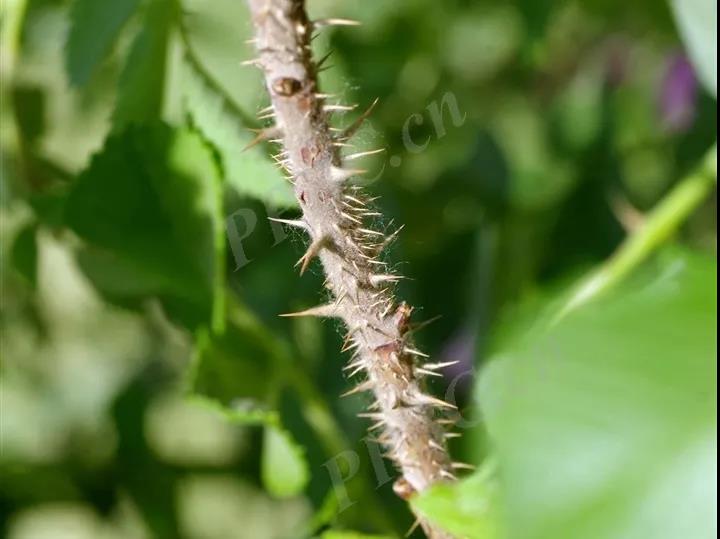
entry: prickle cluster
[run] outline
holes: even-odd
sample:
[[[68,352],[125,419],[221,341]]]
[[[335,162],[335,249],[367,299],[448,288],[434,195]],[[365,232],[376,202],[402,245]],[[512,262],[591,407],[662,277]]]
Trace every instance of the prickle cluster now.
[[[255,31],[253,42],[259,56],[245,63],[259,67],[264,73],[271,105],[260,112],[260,120],[272,120],[272,126],[258,131],[253,144],[263,141],[277,142],[281,150],[274,158],[292,184],[303,215],[297,220],[275,219],[280,222],[306,231],[310,239],[309,247],[298,262],[301,275],[313,259],[320,259],[326,277],[325,284],[333,299],[330,303],[284,316],[311,316],[340,318],[348,331],[343,349],[353,354],[346,368],[349,378],[360,374],[364,379],[345,395],[368,391],[374,396],[374,402],[367,413],[360,414],[374,422],[370,428],[403,475],[395,486],[399,496],[407,497],[437,482],[454,480],[456,470],[467,465],[451,462],[445,440],[451,437],[443,411],[454,409],[453,405],[424,392],[423,381],[451,363],[432,363],[411,342],[410,306],[394,300],[393,287],[400,277],[389,270],[379,255],[396,236],[372,229],[365,223],[380,215],[367,206],[371,201],[353,180],[364,172],[348,165],[354,161],[382,150],[352,152],[352,138],[374,107],[375,102],[351,124],[343,129],[332,127],[332,115],[356,108],[333,102],[333,96],[319,92],[317,76],[328,56],[317,62],[313,60],[310,44],[316,31],[324,26],[357,24],[344,19],[308,20],[302,0],[248,0]],[[419,521],[431,537],[446,537],[425,522]]]

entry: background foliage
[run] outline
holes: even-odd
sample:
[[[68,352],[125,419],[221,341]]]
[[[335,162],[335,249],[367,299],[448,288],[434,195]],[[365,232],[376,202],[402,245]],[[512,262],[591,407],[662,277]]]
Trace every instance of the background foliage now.
[[[716,536],[716,206],[714,193],[716,121],[716,5],[708,0],[460,1],[343,2],[316,0],[309,7],[314,16],[355,17],[363,26],[323,32],[315,42],[318,55],[333,50],[322,86],[363,109],[377,96],[380,104],[359,137],[362,148],[386,147],[388,151],[365,162],[386,221],[406,225],[390,257],[409,278],[399,292],[417,308],[418,320],[443,315],[418,336],[422,348],[441,360],[460,360],[434,387],[439,394],[450,387],[462,408],[461,437],[451,448],[458,459],[483,465],[468,479],[413,500],[415,508],[455,533],[472,538],[708,538]],[[0,526],[9,538],[355,538],[366,532],[401,537],[413,522],[373,463],[374,445],[364,441],[363,398],[338,399],[349,384],[342,374],[341,336],[334,324],[278,318],[276,314],[316,304],[323,279],[318,267],[300,280],[293,267],[302,242],[268,223],[266,216],[293,215],[293,194],[261,145],[241,153],[262,123],[255,115],[267,102],[259,72],[238,65],[251,55],[245,3],[234,0],[4,0],[2,6],[0,239],[2,243]],[[329,463],[345,463],[351,450],[359,458],[358,473],[344,485],[353,504],[345,509],[333,488]]]

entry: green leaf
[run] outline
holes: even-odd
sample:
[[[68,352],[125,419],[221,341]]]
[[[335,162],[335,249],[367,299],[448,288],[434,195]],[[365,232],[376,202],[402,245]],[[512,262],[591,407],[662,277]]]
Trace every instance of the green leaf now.
[[[67,190],[65,184],[57,188],[51,188],[41,193],[31,193],[28,198],[28,203],[34,211],[36,217],[42,224],[51,228],[59,228],[63,226],[64,210],[64,206],[67,195]]]
[[[261,475],[264,487],[268,492],[277,497],[290,497],[301,493],[305,488],[310,478],[308,464],[305,457],[304,451],[295,441],[289,432],[274,425],[267,425],[264,430],[261,466]]]
[[[242,151],[252,140],[255,135],[247,128],[250,123],[242,115],[240,109],[225,96],[192,65],[186,63],[185,78],[182,87],[184,105],[194,124],[217,149],[220,154],[227,182],[241,194],[256,198],[274,207],[290,207],[296,204],[290,185],[282,176],[278,168],[271,162],[266,149],[261,145]]]
[[[19,231],[15,239],[12,247],[11,258],[13,267],[34,287],[37,283],[37,267],[38,257],[37,234],[38,227],[36,222],[31,222]]]
[[[216,0],[210,4],[191,1],[186,8],[191,12],[184,20],[182,35],[186,52],[180,84],[183,106],[197,128],[212,142],[219,152],[228,184],[240,193],[257,199],[275,208],[294,207],[296,203],[291,187],[271,160],[268,148],[261,144],[241,152],[256,136],[247,128],[259,126],[248,111],[259,110],[258,96],[265,95],[256,90],[264,85],[258,70],[237,66],[241,56],[253,53],[244,40],[251,36],[242,33],[247,30],[235,23],[247,16],[245,6],[233,0]]]
[[[87,83],[96,67],[110,51],[122,28],[134,12],[141,0],[113,0],[109,2],[101,0],[75,0],[71,13],[70,29],[65,49],[65,59],[66,69],[70,82],[75,85],[82,85]]]
[[[389,536],[385,535],[369,535],[357,532],[352,531],[340,530],[329,530],[320,535],[321,539],[393,539]]]
[[[132,123],[142,123],[160,118],[162,112],[169,31],[175,10],[174,5],[170,0],[150,0],[143,15],[142,27],[135,37],[120,78],[116,106],[112,120],[117,128]]]
[[[272,335],[268,335],[263,328],[248,315],[243,319],[238,313],[240,307],[234,303],[230,303],[230,322],[224,334],[212,336],[202,331],[197,337],[195,355],[188,376],[188,391],[222,413],[228,419],[241,424],[268,424],[279,426],[279,418],[275,405],[282,370],[278,364],[281,352]]]
[[[590,539],[630,538],[709,538],[715,536],[716,502],[716,262],[697,256],[676,257],[656,282],[595,302],[571,314],[547,332],[537,334],[504,353],[480,378],[479,393],[485,416],[496,445],[507,530],[510,538],[537,539],[568,537]]]
[[[713,96],[717,97],[717,2],[713,0],[671,0],[671,4],[680,33],[700,79],[706,88]]]
[[[499,532],[499,518],[497,494],[497,479],[493,476],[495,471],[493,466],[486,466],[468,478],[453,484],[439,484],[411,500],[411,504],[415,510],[450,533],[470,539],[495,539],[502,536]]]
[[[68,197],[65,209],[66,223],[87,243],[79,258],[83,269],[100,291],[119,299],[143,299],[149,296],[159,296],[171,313],[191,327],[213,322],[215,329],[221,329],[223,317],[224,265],[224,234],[222,210],[222,190],[212,153],[198,134],[188,129],[174,129],[164,124],[130,128],[108,139],[102,151],[93,158],[88,168],[79,176]]]
[[[557,153],[550,143],[545,111],[538,108],[526,98],[517,96],[509,96],[506,103],[496,109],[492,123],[492,133],[502,151],[507,162],[509,177],[509,203],[520,210],[537,210],[553,206],[563,201],[576,183],[577,177],[573,165]]]
[[[230,323],[224,334],[212,336],[205,332],[199,332],[196,342],[196,351],[188,378],[188,389],[193,399],[211,408],[232,422],[244,425],[265,425],[261,465],[261,477],[266,490],[277,497],[288,497],[302,493],[309,480],[309,471],[303,448],[296,443],[289,432],[283,428],[275,405],[282,382],[282,349],[277,343],[277,338],[269,333],[239,303],[231,302],[229,315]]]
[[[606,77],[605,66],[601,61],[586,61],[579,67],[572,79],[557,97],[553,105],[553,118],[557,125],[557,131],[564,145],[571,150],[582,151],[590,147],[601,133],[603,117],[603,99],[604,77]]]

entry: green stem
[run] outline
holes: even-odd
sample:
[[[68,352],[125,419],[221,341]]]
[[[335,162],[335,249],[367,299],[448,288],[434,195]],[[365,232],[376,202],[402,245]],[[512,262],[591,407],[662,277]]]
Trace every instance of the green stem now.
[[[572,311],[602,295],[621,281],[639,265],[659,246],[671,237],[685,220],[716,186],[716,168],[717,154],[715,145],[708,152],[698,167],[676,185],[650,213],[641,227],[624,241],[615,253],[595,271],[581,281],[553,319],[553,325]]]

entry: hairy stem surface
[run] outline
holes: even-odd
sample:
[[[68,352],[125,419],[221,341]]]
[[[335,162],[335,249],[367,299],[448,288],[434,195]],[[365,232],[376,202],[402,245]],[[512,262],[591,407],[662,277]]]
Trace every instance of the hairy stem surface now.
[[[275,138],[283,147],[276,159],[287,172],[303,214],[300,220],[283,222],[304,229],[310,237],[310,246],[299,262],[302,273],[313,258],[320,258],[326,277],[326,285],[333,298],[331,303],[293,315],[338,317],[348,330],[345,349],[354,351],[347,368],[351,375],[364,374],[364,379],[353,392],[369,390],[376,400],[366,415],[375,422],[371,429],[380,431],[379,440],[403,475],[396,483],[396,492],[404,496],[425,490],[435,482],[454,480],[454,465],[448,456],[445,429],[435,417],[453,406],[423,392],[422,379],[444,365],[431,363],[419,364],[424,355],[413,348],[409,340],[409,318],[411,310],[406,304],[394,302],[393,287],[399,278],[388,270],[378,256],[391,238],[365,224],[375,213],[368,210],[363,191],[351,181],[360,172],[346,167],[344,163],[365,154],[342,155],[341,151],[357,129],[358,122],[343,131],[332,131],[329,120],[334,112],[348,109],[320,93],[317,81],[318,66],[312,58],[310,43],[314,31],[324,25],[349,23],[343,20],[309,21],[302,0],[249,0],[255,31],[255,45],[259,55],[253,62],[264,71],[272,105],[268,108],[267,117],[274,118],[274,125],[259,134],[258,140]],[[449,537],[422,520],[421,524],[429,537]]]

